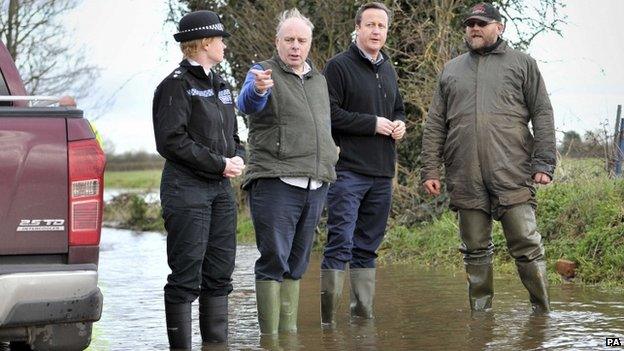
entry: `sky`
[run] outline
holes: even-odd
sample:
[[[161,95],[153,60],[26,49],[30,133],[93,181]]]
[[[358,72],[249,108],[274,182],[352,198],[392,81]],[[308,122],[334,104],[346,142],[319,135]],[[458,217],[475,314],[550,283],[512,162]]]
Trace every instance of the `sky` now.
[[[151,117],[151,106],[154,89],[162,79],[176,67],[181,58],[178,45],[171,39],[176,30],[173,24],[164,25],[167,12],[165,1],[153,0],[87,0],[66,17],[67,26],[75,32],[71,40],[83,46],[90,62],[102,68],[100,78],[95,81],[90,95],[77,102],[85,112],[85,117],[93,121],[103,138],[113,144],[115,152],[139,151],[156,152]],[[560,140],[564,131],[575,130],[582,135],[587,131],[606,128],[612,133],[615,123],[617,104],[624,104],[624,31],[618,28],[624,8],[624,0],[565,0],[566,7],[563,11],[568,17],[567,24],[562,26],[563,37],[552,34],[537,36],[528,51],[537,60],[548,90],[555,113],[555,124]],[[92,108],[97,105],[102,106],[102,101],[106,107]]]

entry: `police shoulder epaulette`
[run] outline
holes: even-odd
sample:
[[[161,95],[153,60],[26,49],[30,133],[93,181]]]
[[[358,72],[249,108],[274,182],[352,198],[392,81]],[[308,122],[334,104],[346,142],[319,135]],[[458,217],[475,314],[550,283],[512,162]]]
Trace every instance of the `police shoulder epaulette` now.
[[[168,77],[168,78],[179,79],[185,74],[186,74],[187,70],[185,67],[177,67]]]

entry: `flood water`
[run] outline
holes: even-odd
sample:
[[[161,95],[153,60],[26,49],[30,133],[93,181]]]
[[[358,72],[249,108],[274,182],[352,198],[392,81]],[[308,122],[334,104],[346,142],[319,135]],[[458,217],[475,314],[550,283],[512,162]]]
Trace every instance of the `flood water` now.
[[[350,322],[348,315],[348,287],[346,285],[336,330],[321,330],[320,325],[319,302],[319,256],[315,255],[302,282],[299,315],[299,332],[295,335],[281,335],[277,338],[260,338],[256,319],[253,266],[258,254],[254,246],[239,246],[234,277],[234,290],[230,297],[229,343],[227,347],[202,348],[205,350],[501,350],[614,350],[605,344],[606,337],[619,337],[624,344],[624,296],[566,285],[550,287],[553,312],[547,317],[531,317],[527,294],[517,277],[495,278],[495,296],[493,313],[472,317],[467,302],[465,278],[462,272],[423,269],[414,265],[385,265],[378,268],[375,320]],[[89,350],[168,350],[164,315],[163,288],[168,272],[165,255],[165,236],[158,233],[134,233],[130,231],[104,228],[102,234],[99,273],[99,281],[104,294],[104,307],[101,321],[95,323],[93,341]],[[202,350],[195,304],[194,309],[193,350]]]

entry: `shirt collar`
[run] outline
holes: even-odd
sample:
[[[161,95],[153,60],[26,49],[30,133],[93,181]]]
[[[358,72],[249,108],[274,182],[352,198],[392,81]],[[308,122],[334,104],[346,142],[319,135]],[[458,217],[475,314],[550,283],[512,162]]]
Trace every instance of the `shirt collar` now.
[[[382,53],[380,50],[377,56],[377,60],[373,59],[372,55],[369,54],[359,46],[357,42],[355,43],[361,55],[371,62],[373,65],[378,64],[383,61],[384,58]]]
[[[190,65],[195,66],[202,66],[199,63],[189,58],[187,58],[187,62],[188,61]],[[211,70],[204,67],[202,67],[206,75],[206,76],[211,77]]]
[[[312,68],[311,67],[306,60],[305,62],[304,60],[304,65],[303,69],[302,76],[310,72]]]

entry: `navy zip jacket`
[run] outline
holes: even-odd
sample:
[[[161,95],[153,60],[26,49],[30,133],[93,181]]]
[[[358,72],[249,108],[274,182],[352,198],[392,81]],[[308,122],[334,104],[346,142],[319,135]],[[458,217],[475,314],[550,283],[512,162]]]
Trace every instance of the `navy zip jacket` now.
[[[219,180],[223,178],[223,172],[226,164],[225,157],[229,158],[239,156],[244,159],[245,151],[240,142],[233,98],[229,84],[213,71],[212,78],[207,76],[202,66],[192,66],[187,60],[183,60],[178,68],[162,81],[155,91],[153,103],[153,119],[156,145],[158,151],[168,162],[172,162],[178,169],[201,178]]]
[[[393,120],[405,120],[404,106],[398,87],[397,74],[388,56],[382,52],[383,60],[374,64],[363,55],[353,42],[348,49],[329,60],[324,71],[329,90],[331,109],[332,134],[336,143],[340,148],[339,160],[336,166],[336,170],[347,170],[369,176],[386,177],[393,177],[395,173],[396,153],[395,141],[391,136],[379,135],[375,133],[377,116]]]

